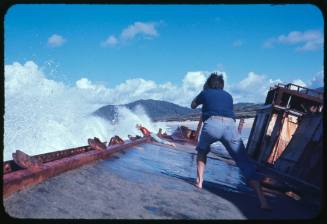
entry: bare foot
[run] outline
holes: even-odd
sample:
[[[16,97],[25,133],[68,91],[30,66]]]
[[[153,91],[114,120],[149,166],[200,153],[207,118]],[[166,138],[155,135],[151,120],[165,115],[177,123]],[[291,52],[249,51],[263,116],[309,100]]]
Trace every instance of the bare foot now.
[[[202,189],[202,182],[201,182],[198,180],[197,179],[194,185],[196,185],[194,186],[200,189]]]
[[[256,192],[260,202],[260,208],[266,211],[268,211],[272,210],[270,206],[269,206],[266,198],[265,197],[263,192],[261,188],[261,183],[260,185],[259,181],[254,180],[250,180],[249,183],[249,184],[255,191]]]

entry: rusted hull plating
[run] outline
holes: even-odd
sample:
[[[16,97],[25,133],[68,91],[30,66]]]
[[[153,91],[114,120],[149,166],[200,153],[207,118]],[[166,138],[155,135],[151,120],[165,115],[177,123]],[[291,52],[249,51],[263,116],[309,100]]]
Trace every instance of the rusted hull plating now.
[[[82,153],[77,154],[66,157],[59,159],[54,160],[49,157],[47,162],[43,164],[41,168],[36,170],[27,169],[23,169],[11,172],[7,172],[3,177],[3,196],[7,197],[11,194],[17,191],[36,184],[40,183],[49,178],[57,175],[66,171],[77,168],[81,166],[92,162],[101,159],[105,159],[109,157],[113,154],[122,150],[144,143],[151,141],[149,138],[143,138],[138,140],[120,145],[116,145],[112,146],[107,150],[102,150],[104,151],[86,149],[88,146],[83,147],[79,147],[77,151],[82,151]],[[54,152],[48,154],[56,155],[56,152]],[[85,148],[85,152],[81,149],[81,148]]]

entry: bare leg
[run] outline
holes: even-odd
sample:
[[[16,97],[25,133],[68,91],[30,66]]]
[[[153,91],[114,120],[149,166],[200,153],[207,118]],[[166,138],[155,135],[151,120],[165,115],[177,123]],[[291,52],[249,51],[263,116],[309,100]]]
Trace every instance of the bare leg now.
[[[269,206],[267,201],[262,191],[261,186],[259,182],[260,181],[255,180],[251,180],[250,179],[249,184],[255,191],[259,199],[260,203],[260,208],[263,209],[267,210],[271,210],[271,207]]]
[[[271,209],[269,206],[267,201],[262,191],[261,187],[260,182],[255,179],[251,178],[252,175],[254,175],[255,169],[256,167],[254,163],[250,162],[249,158],[245,150],[245,147],[243,142],[235,127],[234,126],[233,131],[226,131],[221,141],[242,172],[245,178],[248,179],[248,185],[252,187],[257,195],[259,199],[260,203],[260,208],[267,210]]]
[[[207,156],[202,154],[198,154],[197,157],[197,177],[196,181],[195,186],[201,189],[202,189],[202,186],[204,173],[206,162]]]

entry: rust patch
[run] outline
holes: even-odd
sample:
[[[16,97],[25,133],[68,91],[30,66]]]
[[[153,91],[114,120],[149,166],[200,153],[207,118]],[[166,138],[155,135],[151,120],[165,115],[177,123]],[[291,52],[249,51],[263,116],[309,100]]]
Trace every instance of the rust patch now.
[[[49,178],[57,175],[66,171],[77,168],[81,166],[92,162],[101,159],[105,159],[109,157],[113,154],[122,150],[144,143],[151,141],[149,138],[143,138],[121,145],[114,145],[110,147],[106,150],[101,151],[95,150],[88,150],[84,153],[82,148],[90,148],[87,146],[56,152],[35,156],[35,158],[43,158],[48,159],[51,161],[41,164],[40,168],[36,169],[32,169],[28,168],[10,172],[10,161],[7,161],[4,165],[4,170],[7,169],[7,173],[4,173],[3,180],[3,196],[7,197],[11,194],[17,191],[36,184],[40,183]],[[53,159],[70,153],[75,153],[75,155],[68,156],[60,159]]]

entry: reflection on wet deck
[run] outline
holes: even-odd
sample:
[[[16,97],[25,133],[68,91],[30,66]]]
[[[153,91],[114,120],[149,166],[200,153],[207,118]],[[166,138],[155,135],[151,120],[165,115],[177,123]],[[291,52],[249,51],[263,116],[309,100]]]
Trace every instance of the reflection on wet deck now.
[[[182,179],[194,179],[196,174],[196,154],[171,149],[151,144],[146,144],[138,147],[138,150],[131,150],[121,156],[112,158],[105,162],[97,165],[111,172],[115,172],[121,176],[129,180],[139,182],[153,181],[153,175],[166,175]],[[208,158],[207,166],[205,174],[205,181],[227,186],[229,190],[238,190],[247,191],[248,187],[244,183],[240,175],[238,167],[229,165],[222,161],[217,159]],[[177,189],[181,185],[177,182],[169,183],[169,187]]]

